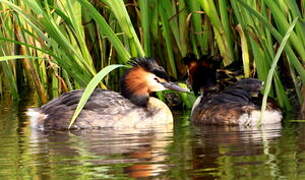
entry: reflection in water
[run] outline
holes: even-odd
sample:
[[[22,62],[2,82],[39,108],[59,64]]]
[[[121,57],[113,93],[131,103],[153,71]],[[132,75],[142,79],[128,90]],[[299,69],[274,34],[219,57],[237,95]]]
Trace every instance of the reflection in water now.
[[[167,129],[147,130],[136,131],[132,134],[126,133],[120,130],[119,132],[112,131],[90,130],[86,130],[70,132],[53,132],[45,133],[32,130],[31,143],[31,153],[40,155],[45,154],[50,158],[54,158],[52,163],[63,162],[72,164],[82,166],[82,171],[75,173],[82,177],[86,177],[88,175],[92,175],[105,178],[124,176],[125,173],[127,176],[136,178],[141,177],[155,176],[166,170],[166,164],[164,164],[167,155],[166,150],[168,143],[167,138],[172,136],[172,129]],[[35,163],[42,164],[47,164],[44,159],[36,159]],[[63,157],[59,159],[58,157]]]
[[[237,144],[244,143],[260,143],[264,140],[270,140],[281,136],[281,131],[282,125],[280,124],[270,124],[260,127],[252,127],[252,128],[233,126],[203,126],[195,127],[194,129],[197,135],[203,137],[205,137],[205,139],[210,139],[215,144],[220,144],[224,143],[233,144],[239,143]]]
[[[274,125],[260,129],[241,129],[237,127],[217,127],[213,126],[193,127],[189,120],[189,113],[177,115],[174,129],[169,128],[135,131],[97,131],[51,132],[45,133],[29,129],[28,119],[23,115],[25,105],[17,106],[7,101],[0,103],[0,179],[173,179],[177,180],[200,179],[250,179],[305,179],[305,140],[305,125],[286,123],[283,127]]]
[[[277,178],[281,177],[279,173],[270,173],[273,171],[278,171],[279,169],[275,155],[270,145],[271,142],[278,140],[281,136],[281,124],[273,124],[273,125],[256,128],[224,127],[211,126],[199,127],[195,128],[197,139],[192,145],[193,147],[193,159],[194,179],[200,179],[203,177],[212,179],[216,177],[227,179],[241,179],[239,178],[251,179],[255,177]],[[261,168],[255,168],[263,165],[264,169],[268,168],[269,172],[265,175]]]

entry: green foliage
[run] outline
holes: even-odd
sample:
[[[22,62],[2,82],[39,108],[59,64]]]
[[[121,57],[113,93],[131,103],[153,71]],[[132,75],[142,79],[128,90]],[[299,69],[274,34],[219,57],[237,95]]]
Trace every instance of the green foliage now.
[[[299,18],[289,40],[284,48],[284,52],[279,59],[281,63],[274,70],[274,77],[270,89],[270,95],[276,98],[282,108],[291,110],[291,97],[286,93],[287,83],[282,78],[292,78],[293,91],[297,93],[298,104],[303,104],[304,95],[301,90],[305,82],[305,71],[304,67],[305,49],[304,15],[303,4],[294,0],[277,2],[270,0],[263,0],[259,1],[249,0],[226,1],[204,0],[191,1],[183,0],[144,0],[138,1],[124,0],[55,0],[51,1],[43,0],[0,0],[0,20],[2,25],[0,29],[0,54],[3,59],[14,56],[24,57],[21,59],[1,62],[0,94],[8,90],[17,100],[22,86],[33,87],[43,102],[47,101],[48,96],[53,97],[72,89],[86,87],[92,78],[102,69],[110,64],[125,63],[131,56],[152,56],[159,60],[160,64],[165,67],[172,77],[178,78],[185,75],[185,68],[181,60],[188,52],[192,52],[199,56],[209,54],[222,56],[224,67],[234,61],[239,61],[243,64],[244,77],[252,77],[257,75],[261,80],[266,80],[278,47],[294,18]],[[110,78],[111,82],[106,80],[99,82],[99,86],[104,87],[114,84],[116,78]],[[192,98],[183,95],[183,100],[188,108]],[[36,56],[38,60],[29,60]]]
[[[89,83],[84,91],[84,92],[76,109],[72,117],[71,121],[69,125],[69,129],[71,126],[74,122],[78,116],[88,100],[90,96],[101,80],[113,70],[120,67],[122,67],[125,65],[119,65],[113,64],[104,68],[93,78],[92,79]]]
[[[261,110],[261,116],[260,120],[264,119],[263,118],[263,115],[266,108],[267,102],[267,98],[270,91],[271,85],[275,70],[281,54],[282,53],[285,46],[297,22],[298,18],[295,18],[295,19],[292,23],[288,29],[286,34],[283,39],[277,52],[274,58],[269,72],[267,78],[266,84],[265,86],[263,100]]]

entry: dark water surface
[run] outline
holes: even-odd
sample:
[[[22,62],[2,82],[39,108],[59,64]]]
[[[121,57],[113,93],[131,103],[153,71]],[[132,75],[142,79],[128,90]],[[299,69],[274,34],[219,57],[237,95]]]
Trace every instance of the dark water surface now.
[[[121,132],[113,131],[109,132],[93,131],[44,133],[33,131],[29,127],[28,120],[23,113],[26,107],[14,106],[7,102],[1,102],[0,107],[0,179],[171,179],[175,180],[200,179],[247,179],[251,180],[260,179],[264,180],[275,179],[305,179],[305,127],[302,122],[298,124],[286,123],[282,128],[278,126],[266,127],[264,129],[250,130],[234,128],[214,127],[193,127],[188,121],[188,113],[176,114],[174,129],[162,129],[154,131],[144,130],[140,132]]]

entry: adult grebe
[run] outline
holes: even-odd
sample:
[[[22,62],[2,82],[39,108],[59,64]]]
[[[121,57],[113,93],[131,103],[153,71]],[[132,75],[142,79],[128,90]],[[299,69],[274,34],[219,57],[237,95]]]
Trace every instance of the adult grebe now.
[[[218,61],[213,61],[212,57],[208,56],[203,59],[198,60],[193,56],[189,56],[184,58],[184,62],[187,66],[188,72],[188,81],[192,87],[194,92],[201,91],[201,95],[196,100],[193,106],[191,116],[192,121],[198,124],[232,125],[254,126],[259,122],[260,116],[261,97],[257,98],[252,96],[253,94],[258,95],[262,87],[262,81],[253,78],[243,79],[224,89],[225,84],[232,84],[232,79],[229,78],[229,83],[220,78],[218,70],[219,66]],[[282,120],[282,115],[280,110],[273,101],[269,97],[267,108],[261,123],[264,124],[269,124],[278,123]],[[233,81],[236,81],[234,77]]]
[[[191,117],[192,121],[199,124],[231,125],[236,125],[247,126],[252,127],[257,125],[260,119],[260,106],[254,103],[252,99],[253,95],[257,96],[262,87],[262,81],[252,78],[247,78],[239,81],[232,86],[229,87],[218,93],[207,96],[200,96],[196,101],[193,106]],[[277,108],[276,108],[267,105],[267,109],[264,114],[264,118],[262,119],[261,124],[269,124],[280,123],[282,118],[281,111]]]
[[[155,60],[150,58],[135,58],[130,63],[133,67],[126,72],[120,81],[121,94],[113,91],[98,89],[94,91],[81,113],[71,128],[72,129],[99,128],[112,128],[116,129],[133,128],[151,128],[149,127],[160,125],[160,126],[169,124],[173,122],[173,117],[171,112],[167,105],[158,99],[150,96],[150,92],[154,92],[169,89],[185,92],[189,90],[180,87],[170,81],[168,76],[163,68],[157,64]],[[31,118],[31,127],[43,130],[62,130],[67,129],[72,116],[83,92],[83,90],[75,90],[64,94],[39,108],[29,109],[28,114]]]

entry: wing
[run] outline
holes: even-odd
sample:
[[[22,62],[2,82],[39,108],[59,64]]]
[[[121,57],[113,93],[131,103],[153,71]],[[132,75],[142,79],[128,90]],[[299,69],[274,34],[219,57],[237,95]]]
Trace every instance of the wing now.
[[[86,128],[94,126],[107,126],[107,124],[112,123],[113,119],[118,119],[114,117],[116,117],[117,113],[121,115],[132,110],[136,108],[136,106],[117,92],[99,89],[96,89],[89,99],[76,121],[74,128]],[[46,129],[49,127],[53,129],[66,129],[70,122],[72,116],[83,93],[83,90],[76,90],[64,94],[58,98],[51,101],[47,104],[41,107],[40,111],[48,116],[46,118],[44,121],[44,126]]]
[[[226,125],[239,125],[239,117],[243,114],[250,114],[251,112],[252,111],[257,109],[256,105],[251,104],[245,105],[246,104],[234,103],[223,103],[225,104],[221,104],[210,106],[210,107],[194,109],[194,112],[192,118],[195,123],[205,124]]]

